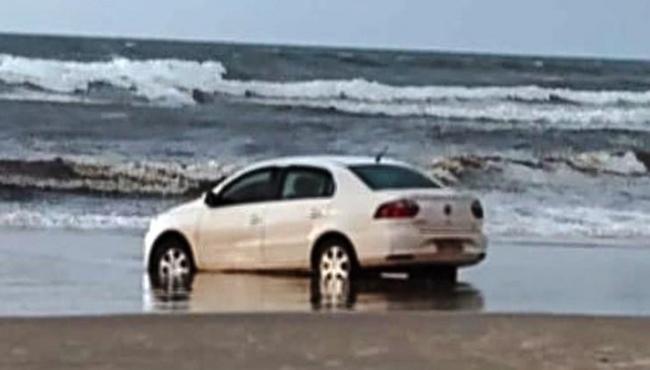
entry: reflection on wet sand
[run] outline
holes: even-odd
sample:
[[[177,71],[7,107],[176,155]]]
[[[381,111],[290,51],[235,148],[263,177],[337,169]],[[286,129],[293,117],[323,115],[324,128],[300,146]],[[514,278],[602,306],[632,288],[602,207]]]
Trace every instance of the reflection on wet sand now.
[[[480,311],[484,305],[482,294],[470,284],[460,283],[453,285],[446,285],[426,280],[416,280],[401,278],[368,278],[327,282],[304,277],[250,274],[235,274],[201,273],[188,280],[169,282],[162,284],[145,277],[144,302],[144,311],[170,312],[196,312],[309,311],[355,310],[363,311],[400,310],[447,310]]]

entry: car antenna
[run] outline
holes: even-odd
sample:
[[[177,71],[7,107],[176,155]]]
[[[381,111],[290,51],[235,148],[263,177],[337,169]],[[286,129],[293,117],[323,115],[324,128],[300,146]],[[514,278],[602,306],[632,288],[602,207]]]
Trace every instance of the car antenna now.
[[[380,152],[376,154],[375,158],[375,162],[378,163],[380,163],[382,158],[386,155],[390,147],[386,146],[380,151]]]

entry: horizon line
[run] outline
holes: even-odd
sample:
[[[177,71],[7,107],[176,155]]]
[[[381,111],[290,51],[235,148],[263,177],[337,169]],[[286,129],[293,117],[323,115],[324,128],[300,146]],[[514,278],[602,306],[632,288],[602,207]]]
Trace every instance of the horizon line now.
[[[368,46],[349,44],[321,44],[314,42],[291,42],[269,41],[248,41],[228,39],[216,39],[185,37],[174,37],[139,35],[134,36],[85,33],[76,34],[61,32],[44,33],[17,31],[6,31],[0,30],[0,36],[36,37],[55,38],[75,38],[109,40],[120,40],[154,42],[166,42],[216,44],[275,47],[304,48],[312,48],[348,50],[354,49],[364,51],[389,52],[403,52],[487,56],[497,56],[517,58],[569,59],[576,60],[595,60],[619,62],[650,62],[650,57],[612,56],[601,56],[590,54],[568,54],[555,53],[543,54],[523,52],[505,52],[475,49],[453,48],[418,47],[378,46]]]

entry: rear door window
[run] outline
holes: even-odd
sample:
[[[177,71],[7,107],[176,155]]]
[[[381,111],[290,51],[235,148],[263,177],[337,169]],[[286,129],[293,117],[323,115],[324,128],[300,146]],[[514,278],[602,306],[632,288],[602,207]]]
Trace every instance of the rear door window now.
[[[329,197],[333,195],[334,189],[334,183],[331,174],[327,171],[315,168],[292,168],[286,169],[286,174],[283,182],[281,195],[283,199],[297,199],[318,198]]]
[[[373,164],[371,165],[361,165],[349,166],[350,170],[364,182],[367,186],[373,190],[405,189],[422,188],[439,188],[441,186],[426,176],[412,169],[403,166],[384,164]]]

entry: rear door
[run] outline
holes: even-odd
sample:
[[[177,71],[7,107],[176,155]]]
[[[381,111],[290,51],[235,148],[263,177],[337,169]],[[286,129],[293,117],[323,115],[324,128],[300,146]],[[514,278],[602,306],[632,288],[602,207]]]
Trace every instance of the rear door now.
[[[198,233],[201,258],[207,268],[222,269],[250,269],[260,267],[263,259],[261,248],[264,230],[263,219],[266,205],[271,201],[277,198],[278,191],[279,169],[272,167],[267,167],[246,173],[225,186],[217,196],[219,200],[217,206],[207,209],[201,219]]]
[[[310,237],[312,230],[328,216],[331,200],[335,190],[335,184],[332,176],[327,170],[315,167],[295,166],[284,169],[282,177],[279,200],[268,204],[265,210],[265,232],[263,252],[266,265],[279,268],[309,268],[308,258],[310,245]]]

